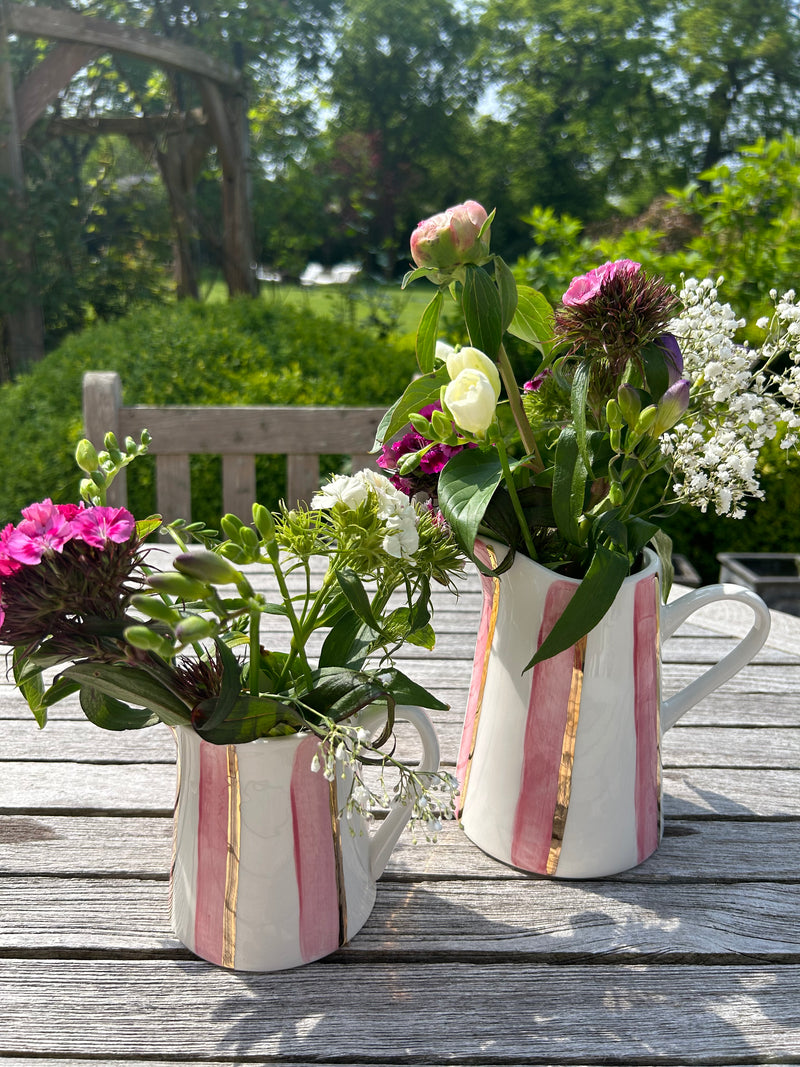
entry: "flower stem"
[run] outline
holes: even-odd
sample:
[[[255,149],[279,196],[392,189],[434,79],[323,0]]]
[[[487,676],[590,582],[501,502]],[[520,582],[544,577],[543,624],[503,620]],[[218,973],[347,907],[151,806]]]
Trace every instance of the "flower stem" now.
[[[510,406],[522,443],[527,455],[534,457],[533,470],[540,471],[545,468],[531,427],[524,410],[519,390],[505,347],[501,343],[498,355],[498,362],[500,374],[507,394]]]
[[[260,622],[261,612],[257,608],[250,611],[249,644],[249,669],[248,686],[251,696],[255,697],[259,696],[260,650]]]
[[[518,520],[526,547],[531,559],[536,560],[537,556],[533,543],[531,535],[514,482],[502,436],[498,434],[496,444],[499,457],[503,471],[504,478],[514,510]]]

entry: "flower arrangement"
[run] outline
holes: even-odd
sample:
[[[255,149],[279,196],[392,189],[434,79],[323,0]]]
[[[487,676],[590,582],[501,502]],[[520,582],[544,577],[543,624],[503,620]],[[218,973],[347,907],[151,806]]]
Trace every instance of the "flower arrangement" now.
[[[473,200],[421,222],[410,239],[414,266],[402,284],[426,277],[438,290],[421,317],[415,341],[420,373],[384,417],[374,445],[396,485],[413,495],[426,494],[437,504],[462,547],[482,571],[488,570],[472,551],[481,532],[509,546],[509,552],[492,573],[502,574],[519,551],[547,567],[583,581],[527,668],[571,646],[604,616],[625,578],[637,568],[643,548],[650,543],[661,557],[665,597],[671,580],[671,545],[658,520],[680,504],[741,518],[748,498],[761,496],[756,465],[760,448],[780,431],[782,448],[794,448],[800,420],[800,310],[794,292],[773,294],[774,317],[758,322],[766,337],[758,351],[735,341],[744,324],[718,296],[722,281],[685,279],[679,291],[627,259],[606,263],[573,280],[556,309],[537,291],[517,284],[512,270],[490,248],[491,215]],[[455,350],[437,340],[440,314],[447,292],[461,309],[470,344]],[[524,352],[526,381],[520,389],[505,345],[508,335]]]
[[[330,778],[341,761],[353,767],[355,784],[346,803],[367,814],[371,802],[388,800],[382,771],[396,768],[395,798],[412,804],[412,818],[430,828],[451,805],[454,782],[450,775],[415,772],[383,749],[393,734],[395,705],[406,703],[439,710],[447,707],[395,667],[392,656],[406,642],[432,649],[431,582],[450,584],[464,560],[448,530],[375,471],[331,478],[306,506],[273,511],[254,503],[252,526],[229,514],[221,519],[222,535],[178,522],[167,527],[180,549],[168,569],[152,569],[144,538],[160,526],[158,517],[138,523],[126,509],[106,506],[106,491],[117,472],[147,449],[148,436],[121,449],[109,434],[99,455],[87,440],[79,444],[76,457],[86,475],[81,484],[82,504],[34,503],[0,533],[0,641],[12,647],[13,676],[41,727],[52,705],[77,692],[86,717],[100,727],[115,730],[137,729],[159,723],[190,726],[212,744],[231,744],[307,730],[321,739],[315,766]],[[265,613],[283,618],[287,632],[286,649],[264,649],[259,626]],[[387,706],[387,725],[381,737],[371,739],[358,724],[358,712],[376,702]],[[248,575],[264,566],[274,578],[275,596],[256,591]],[[360,769],[365,762],[380,764],[379,787],[366,788]],[[59,671],[48,685],[43,674],[53,668]],[[203,544],[189,550],[187,540],[193,536]],[[430,792],[442,793],[438,804],[429,803]]]

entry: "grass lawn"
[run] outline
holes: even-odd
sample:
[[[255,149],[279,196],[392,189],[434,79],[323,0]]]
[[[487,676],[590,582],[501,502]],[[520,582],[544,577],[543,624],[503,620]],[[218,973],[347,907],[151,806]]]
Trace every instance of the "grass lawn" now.
[[[364,322],[380,329],[388,335],[401,336],[415,332],[422,311],[435,293],[434,287],[419,280],[404,291],[399,285],[385,286],[356,283],[332,285],[303,286],[296,284],[261,283],[261,299],[272,301],[307,310],[315,315],[353,324]],[[223,282],[214,282],[203,291],[203,299],[211,302],[227,300],[227,289]]]

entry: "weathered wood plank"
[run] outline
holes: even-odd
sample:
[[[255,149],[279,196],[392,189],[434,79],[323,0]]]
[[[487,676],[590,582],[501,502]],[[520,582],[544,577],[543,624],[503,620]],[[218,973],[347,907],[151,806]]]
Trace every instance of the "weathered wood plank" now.
[[[175,768],[168,764],[137,764],[105,765],[71,763],[57,764],[28,761],[4,763],[0,777],[0,814],[32,814],[49,811],[54,814],[87,813],[168,814],[173,805]],[[800,816],[800,775],[797,771],[712,768],[666,768],[664,772],[665,813],[671,817],[795,818]]]
[[[176,748],[167,727],[158,726],[138,731],[113,732],[99,730],[86,720],[53,720],[42,730],[31,720],[8,720],[3,729],[2,761],[68,761],[97,763],[174,762]],[[676,728],[665,733],[662,751],[664,765],[670,767],[731,767],[800,769],[800,720],[795,727],[771,728],[757,725],[753,728],[714,725]],[[432,713],[431,718],[437,730],[444,759],[452,764],[455,760],[461,733],[461,716],[452,712]],[[403,728],[400,733],[411,738],[414,732]]]
[[[378,963],[382,958],[493,959],[514,957],[520,963],[569,961],[602,956],[606,962],[654,957],[694,963],[715,961],[746,962],[755,955],[762,962],[800,963],[796,932],[800,917],[800,893],[797,886],[750,883],[743,885],[653,885],[644,894],[640,885],[617,882],[553,882],[541,880],[520,880],[510,894],[505,883],[450,880],[425,883],[383,881],[379,886],[375,907],[365,927],[339,955],[344,961],[358,954]],[[151,953],[166,956],[185,955],[184,947],[170,931],[167,885],[164,881],[62,878],[0,878],[0,951],[7,955],[82,953]]]
[[[137,877],[167,879],[172,845],[172,821],[168,814],[158,817],[44,815],[0,815],[0,875],[30,876],[37,875]],[[643,864],[616,876],[613,880],[635,883],[693,882],[797,882],[800,870],[800,835],[796,821],[683,820],[667,818],[663,841],[655,854]],[[385,878],[391,880],[487,879],[497,881],[526,879],[529,875],[494,860],[474,845],[456,822],[446,822],[434,843],[405,831],[390,859]]]
[[[123,960],[5,960],[0,961],[0,1046],[7,1055],[30,1053],[66,1057],[86,1054],[110,1057],[125,1047],[145,1059],[179,1053],[186,1063],[222,1057],[240,1062],[287,1058],[311,1064],[335,1060],[362,1062],[367,1044],[370,1063],[424,1062],[537,1064],[695,1062],[739,1063],[784,1057],[794,1061],[800,1042],[797,1008],[800,997],[800,966],[715,966],[573,965],[561,968],[498,962],[488,971],[469,963],[376,964],[367,971],[344,963],[318,962],[288,974],[258,975],[224,972],[195,961]],[[48,1007],[31,1026],[31,1003]]]

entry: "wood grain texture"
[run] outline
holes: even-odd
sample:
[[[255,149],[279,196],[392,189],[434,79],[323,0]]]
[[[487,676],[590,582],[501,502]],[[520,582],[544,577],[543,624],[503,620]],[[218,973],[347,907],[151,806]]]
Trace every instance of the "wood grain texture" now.
[[[336,1062],[363,1062],[366,1046],[371,1064],[444,1062],[451,1063],[592,1063],[713,1062],[731,1064],[783,1057],[795,1060],[800,1041],[797,1006],[800,1001],[800,966],[612,965],[520,966],[511,960],[483,968],[470,963],[377,964],[365,970],[345,963],[319,962],[285,975],[227,974],[195,961],[29,959],[21,983],[19,960],[0,960],[0,1046],[6,1052],[79,1057],[90,1046],[93,1055],[110,1057],[124,1046],[144,1059],[180,1053],[185,1063],[223,1057],[237,1063],[291,1060],[308,1063]],[[47,1004],[49,1011],[30,1026],[30,1004]]]

